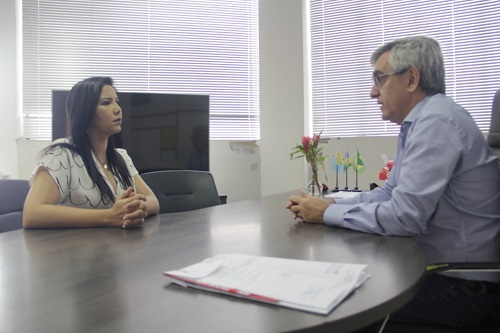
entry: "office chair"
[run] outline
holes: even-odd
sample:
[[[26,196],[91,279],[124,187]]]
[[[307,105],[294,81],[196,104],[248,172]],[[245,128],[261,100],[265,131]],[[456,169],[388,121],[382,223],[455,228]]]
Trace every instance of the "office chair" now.
[[[193,210],[222,204],[221,203],[215,183],[212,174],[205,171],[183,170],[166,170],[144,173],[140,175],[156,195],[160,204],[160,213],[169,213]]]
[[[490,127],[487,137],[487,141],[493,152],[496,156],[500,158],[500,89],[498,89],[495,94],[493,99],[492,108],[492,112],[491,116]]]
[[[400,332],[411,333],[418,332],[441,333],[452,332],[485,333],[496,333],[500,332],[500,323],[495,323],[487,324],[481,327],[469,328],[458,328],[433,325],[413,324],[390,322],[383,331],[385,333],[393,333]],[[432,274],[447,271],[467,271],[471,272],[478,271],[487,271],[500,272],[500,262],[451,262],[449,263],[437,263],[426,266],[426,274]],[[490,127],[487,137],[487,141],[493,153],[498,157],[500,162],[500,88],[495,93],[493,100]],[[500,294],[500,283],[496,291]]]
[[[0,182],[0,232],[5,232],[22,228],[22,213],[24,202],[29,190],[28,180],[12,179],[2,179]]]

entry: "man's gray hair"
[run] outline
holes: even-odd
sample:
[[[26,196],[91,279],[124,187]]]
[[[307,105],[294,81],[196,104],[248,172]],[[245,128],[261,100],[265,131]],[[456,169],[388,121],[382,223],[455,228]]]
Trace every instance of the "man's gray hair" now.
[[[418,68],[420,75],[419,87],[427,94],[432,95],[440,93],[445,93],[445,74],[443,58],[440,46],[438,42],[431,38],[423,36],[410,37],[397,39],[391,42],[386,43],[374,51],[371,57],[371,64],[374,65],[380,56],[388,51],[391,51],[390,59],[390,63],[394,71],[403,71],[412,67]]]

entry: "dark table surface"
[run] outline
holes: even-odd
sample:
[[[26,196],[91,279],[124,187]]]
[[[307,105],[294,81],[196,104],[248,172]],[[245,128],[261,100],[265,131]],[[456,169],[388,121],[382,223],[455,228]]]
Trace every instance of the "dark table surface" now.
[[[306,224],[293,220],[288,210],[284,209],[289,192],[256,200],[242,201],[189,212],[166,214],[150,217],[142,228],[132,230],[110,229],[38,230],[18,230],[0,234],[0,331],[5,332],[277,332],[291,331],[348,332],[374,322],[404,305],[418,290],[422,281],[425,264],[420,250],[413,239],[372,235],[318,225]],[[162,272],[187,266],[220,253],[236,253],[320,261],[367,264],[371,278],[328,315],[319,315],[268,304],[167,284]]]

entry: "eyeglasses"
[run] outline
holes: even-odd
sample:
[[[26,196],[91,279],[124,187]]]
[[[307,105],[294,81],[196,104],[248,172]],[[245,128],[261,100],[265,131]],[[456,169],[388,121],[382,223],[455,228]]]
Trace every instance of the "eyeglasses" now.
[[[402,70],[386,73],[374,71],[372,75],[373,85],[374,88],[378,89],[382,87],[389,76],[399,74],[407,71],[409,69],[404,69]]]

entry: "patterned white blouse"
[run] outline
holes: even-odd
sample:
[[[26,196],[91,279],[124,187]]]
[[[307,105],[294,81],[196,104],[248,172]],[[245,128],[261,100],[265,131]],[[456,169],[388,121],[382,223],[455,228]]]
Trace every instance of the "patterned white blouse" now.
[[[29,182],[30,186],[34,180],[36,173],[43,167],[47,170],[54,180],[59,189],[60,195],[58,204],[61,205],[82,208],[98,208],[102,209],[112,207],[113,203],[105,200],[94,183],[87,171],[80,155],[68,149],[59,146],[45,152],[37,162]],[[116,176],[117,188],[116,192],[104,172],[96,157],[92,152],[93,159],[97,168],[114,194],[119,198],[126,189],[126,185],[121,183]],[[126,150],[117,148],[116,150],[123,158],[130,174],[134,191],[136,190],[133,178],[138,172]],[[53,143],[71,143],[70,139],[58,139]]]

